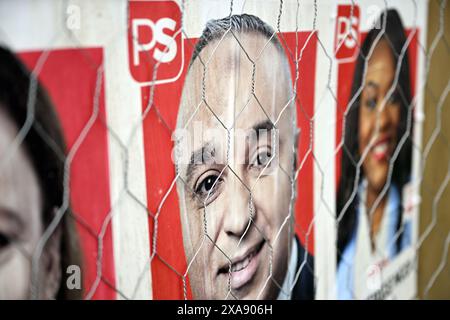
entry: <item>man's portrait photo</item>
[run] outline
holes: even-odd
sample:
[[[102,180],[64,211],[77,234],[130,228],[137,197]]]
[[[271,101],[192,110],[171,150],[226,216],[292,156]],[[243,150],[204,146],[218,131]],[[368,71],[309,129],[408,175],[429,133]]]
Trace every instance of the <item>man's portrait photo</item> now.
[[[294,206],[296,199],[295,173],[297,165],[296,149],[298,133],[292,77],[287,56],[281,42],[272,28],[256,16],[243,14],[209,21],[195,46],[184,83],[177,121],[174,158],[184,246],[191,288],[195,299],[314,299],[313,258],[304,248],[294,232]]]

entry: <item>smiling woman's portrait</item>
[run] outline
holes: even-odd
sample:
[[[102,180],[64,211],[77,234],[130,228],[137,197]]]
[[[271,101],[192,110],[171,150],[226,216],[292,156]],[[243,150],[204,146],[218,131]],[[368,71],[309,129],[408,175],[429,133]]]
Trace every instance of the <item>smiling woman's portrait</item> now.
[[[410,179],[412,151],[410,134],[412,130],[411,82],[408,55],[405,47],[408,43],[401,19],[397,11],[392,9],[382,12],[376,25],[381,27],[369,31],[361,46],[355,68],[348,112],[345,121],[341,176],[338,188],[336,213],[341,219],[338,226],[338,267],[337,274],[338,298],[343,299],[362,298],[361,293],[367,286],[367,275],[372,267],[381,267],[398,255],[402,250],[411,244],[411,223],[405,218],[403,208],[403,189]],[[357,163],[361,163],[360,171],[357,170]]]
[[[295,103],[289,100],[293,97],[292,81],[288,60],[279,39],[272,28],[256,16],[242,14],[208,22],[195,48],[184,84],[177,122],[177,130],[181,133],[176,143],[178,152],[175,157],[180,215],[190,283],[195,299],[314,299],[313,257],[308,254],[293,231],[293,207],[296,198],[293,180],[297,161],[296,154],[297,132]],[[257,60],[254,70],[249,58]],[[254,78],[255,96],[251,95]]]
[[[7,49],[0,47],[0,235],[0,299],[78,299],[82,297],[82,290],[67,288],[67,267],[72,265],[81,266],[77,236],[75,232],[74,223],[69,207],[44,246],[41,254],[37,261],[33,259],[38,244],[55,217],[57,211],[63,204],[64,187],[63,183],[65,154],[66,150],[64,139],[56,113],[50,99],[38,80],[31,82],[33,77],[15,55]],[[30,97],[35,89],[35,99]],[[36,275],[32,270],[38,270]]]

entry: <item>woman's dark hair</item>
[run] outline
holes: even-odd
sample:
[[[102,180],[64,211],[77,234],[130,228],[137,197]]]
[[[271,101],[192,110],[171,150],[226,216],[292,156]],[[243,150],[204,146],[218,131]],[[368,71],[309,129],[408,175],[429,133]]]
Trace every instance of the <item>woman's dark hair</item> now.
[[[404,56],[400,56],[407,40],[401,19],[396,10],[391,9],[382,12],[376,25],[380,28],[374,28],[369,31],[360,49],[355,68],[351,91],[350,100],[354,99],[348,110],[345,121],[344,138],[341,167],[341,176],[338,188],[336,213],[339,218],[344,207],[348,206],[342,217],[338,226],[337,244],[338,254],[338,261],[356,227],[356,210],[359,196],[355,196],[351,199],[354,187],[355,179],[361,182],[362,172],[361,169],[357,178],[357,164],[360,158],[358,141],[360,98],[359,88],[364,84],[363,75],[366,61],[376,41],[383,39],[387,41],[392,51],[396,67],[400,64],[397,89],[398,97],[401,106],[400,111],[400,121],[397,133],[397,144],[407,130],[411,133],[411,125],[408,129],[408,117],[412,109],[411,102],[411,88],[408,55],[406,51]],[[398,210],[400,217],[396,230],[400,230],[402,215],[401,199],[403,186],[410,180],[412,146],[409,135],[399,153],[394,163],[391,182],[399,188],[400,194],[400,202]],[[398,250],[401,237],[397,237],[397,248]]]
[[[31,80],[33,76],[14,54],[7,49],[0,47],[0,107],[4,109],[16,125],[19,131],[26,122],[27,117],[32,116],[33,123],[23,140],[23,145],[30,159],[37,174],[43,196],[42,221],[45,230],[54,218],[55,208],[62,207],[64,187],[63,182],[66,147],[59,121],[52,103],[45,90],[36,79],[36,94],[34,104],[34,113],[27,109],[29,96]],[[69,206],[57,228],[61,228],[60,251],[61,282],[56,299],[77,299],[82,298],[82,290],[69,290],[66,285],[66,270],[69,265],[76,265],[81,266],[81,259],[78,241],[74,225],[74,220]]]

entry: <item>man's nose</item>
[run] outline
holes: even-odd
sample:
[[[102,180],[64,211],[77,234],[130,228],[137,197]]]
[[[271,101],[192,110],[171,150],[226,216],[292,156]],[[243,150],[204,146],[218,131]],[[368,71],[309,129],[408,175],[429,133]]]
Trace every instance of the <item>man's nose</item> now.
[[[224,220],[224,230],[228,236],[240,238],[244,235],[251,220],[251,216],[254,220],[257,213],[251,200],[250,192],[244,184],[236,178],[229,187],[230,194],[229,199],[230,202]]]

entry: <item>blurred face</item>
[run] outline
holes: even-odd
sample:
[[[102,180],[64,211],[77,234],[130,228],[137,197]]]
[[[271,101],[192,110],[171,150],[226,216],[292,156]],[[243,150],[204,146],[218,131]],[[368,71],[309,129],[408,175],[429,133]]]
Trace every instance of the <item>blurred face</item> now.
[[[17,128],[1,106],[0,111],[0,246],[0,299],[29,299],[31,275],[31,258],[35,247],[44,230],[41,219],[42,197],[36,173],[22,145],[11,155],[9,147],[18,133]],[[45,251],[41,259],[43,275],[39,280],[44,287],[41,298],[54,297],[55,292],[55,284],[58,275],[53,272],[54,258],[50,259],[49,251]],[[5,156],[10,153],[9,157]]]
[[[390,96],[388,94],[395,79],[395,63],[392,51],[387,41],[383,39],[376,46],[371,57],[368,62],[368,67],[363,89],[362,93],[359,117],[359,151],[361,156],[368,151],[367,155],[363,163],[363,168],[364,174],[368,181],[369,190],[380,193],[386,182],[389,168],[389,161],[397,145],[397,132],[400,121],[400,111],[401,105],[398,90],[394,90]]]
[[[203,67],[198,58],[189,70],[186,80],[180,108],[179,128],[186,125],[183,135],[190,137],[179,144],[187,161],[178,161],[180,177],[177,181],[183,231],[183,240],[189,266],[190,283],[195,299],[222,299],[226,298],[253,299],[276,299],[279,289],[275,283],[282,284],[286,273],[288,257],[288,245],[293,239],[291,220],[286,220],[289,216],[291,203],[291,185],[289,177],[292,173],[294,157],[293,111],[291,105],[285,108],[291,96],[290,76],[286,57],[271,42],[267,45],[256,64],[255,85],[255,97],[251,97],[252,65],[234,38],[228,35],[212,54],[219,41],[208,44],[200,53],[204,62],[211,57],[206,73],[205,83],[206,101],[211,110],[201,101]],[[264,36],[253,34],[240,34],[240,41],[252,59],[256,59],[268,40]],[[225,127],[230,129],[229,139]],[[276,128],[271,127],[276,121]]]

